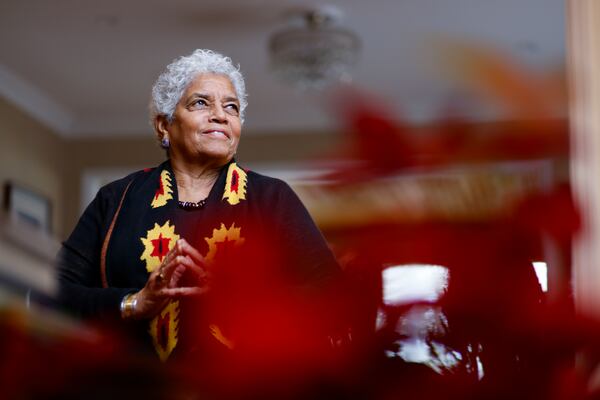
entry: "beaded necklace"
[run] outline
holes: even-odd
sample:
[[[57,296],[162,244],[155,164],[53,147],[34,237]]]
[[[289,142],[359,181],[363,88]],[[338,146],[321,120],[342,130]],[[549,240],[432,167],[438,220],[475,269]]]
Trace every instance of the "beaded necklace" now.
[[[203,208],[203,207],[206,203],[206,199],[203,199],[197,202],[179,201],[178,202],[178,206],[183,209],[186,210],[194,210]]]

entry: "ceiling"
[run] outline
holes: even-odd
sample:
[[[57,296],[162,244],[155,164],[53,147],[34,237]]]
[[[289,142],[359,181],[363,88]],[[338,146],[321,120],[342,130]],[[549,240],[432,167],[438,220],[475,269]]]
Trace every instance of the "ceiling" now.
[[[323,93],[298,92],[277,81],[269,70],[267,47],[269,35],[285,22],[284,15],[291,10],[322,3],[302,0],[234,0],[226,1],[178,0],[52,0],[1,0],[0,8],[0,94],[65,137],[147,134],[151,131],[147,121],[147,106],[150,89],[157,76],[170,61],[197,48],[210,48],[230,56],[241,68],[246,78],[249,98],[245,129],[249,134],[332,130],[336,123],[323,102]],[[445,39],[476,41],[497,48],[533,68],[558,68],[564,63],[564,0],[346,0],[327,2],[338,6],[344,14],[342,25],[355,31],[362,43],[362,52],[354,73],[354,82],[384,98],[406,118],[418,122],[435,118],[439,111],[459,89],[454,81],[443,74],[433,57],[433,42]]]

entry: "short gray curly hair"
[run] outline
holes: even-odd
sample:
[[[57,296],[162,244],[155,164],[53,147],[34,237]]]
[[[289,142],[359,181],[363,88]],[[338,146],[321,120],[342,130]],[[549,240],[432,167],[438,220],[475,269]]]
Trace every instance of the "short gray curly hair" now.
[[[244,122],[244,112],[247,105],[247,97],[244,79],[238,66],[234,66],[230,58],[208,49],[197,49],[191,55],[179,57],[169,64],[153,85],[150,104],[150,121],[152,125],[157,116],[164,114],[169,122],[173,121],[176,106],[188,86],[199,74],[206,73],[222,74],[228,77],[235,89],[240,105],[240,121]]]

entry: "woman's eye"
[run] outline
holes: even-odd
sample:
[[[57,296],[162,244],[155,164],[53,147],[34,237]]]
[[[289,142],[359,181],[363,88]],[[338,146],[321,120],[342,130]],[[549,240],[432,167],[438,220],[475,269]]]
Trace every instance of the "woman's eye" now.
[[[238,108],[237,104],[229,104],[225,105],[225,108],[232,111],[237,112],[235,113],[239,112],[239,106]]]
[[[194,99],[188,106],[188,108],[191,109],[206,107],[207,106],[207,102],[203,99]]]

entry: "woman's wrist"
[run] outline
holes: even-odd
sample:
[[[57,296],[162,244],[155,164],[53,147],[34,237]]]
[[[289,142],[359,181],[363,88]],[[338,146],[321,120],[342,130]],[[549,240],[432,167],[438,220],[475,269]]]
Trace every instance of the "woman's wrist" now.
[[[136,312],[137,305],[138,301],[137,293],[130,293],[125,296],[122,300],[120,306],[121,318],[126,320],[133,319]]]

